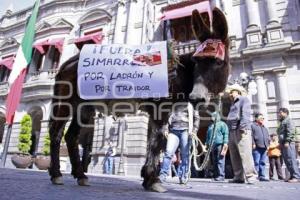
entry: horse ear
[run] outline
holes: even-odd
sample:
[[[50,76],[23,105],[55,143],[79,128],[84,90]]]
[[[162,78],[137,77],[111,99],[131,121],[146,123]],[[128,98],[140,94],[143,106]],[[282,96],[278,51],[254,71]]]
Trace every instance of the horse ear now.
[[[213,23],[212,23],[214,34],[217,38],[222,40],[223,42],[226,41],[226,40],[228,36],[228,28],[227,21],[225,16],[221,10],[217,8],[214,8],[213,13]]]
[[[204,13],[200,15],[197,9],[194,9],[192,13],[192,21],[191,19],[192,26],[192,30],[195,37],[196,38],[201,42],[205,41],[210,35],[210,25],[208,13]]]

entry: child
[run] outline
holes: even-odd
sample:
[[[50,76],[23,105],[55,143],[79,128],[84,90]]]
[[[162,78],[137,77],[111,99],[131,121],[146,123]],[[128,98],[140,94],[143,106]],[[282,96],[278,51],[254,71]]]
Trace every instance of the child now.
[[[216,126],[215,130],[214,129],[214,122],[212,122],[209,126],[207,131],[207,135],[205,145],[206,147],[211,143],[213,131],[214,131],[215,131],[215,136],[213,143],[212,150],[212,156],[213,172],[214,180],[217,181],[224,181],[225,177],[225,158],[228,147],[228,135],[229,133],[228,128],[225,122],[221,121],[221,118],[219,114],[215,112],[214,111],[211,115],[213,121],[217,120],[216,121]]]
[[[273,171],[275,165],[278,177],[279,180],[283,180],[282,170],[281,166],[280,155],[281,157],[280,146],[278,140],[277,134],[274,133],[270,135],[271,139],[269,149],[268,147],[269,164],[270,162],[269,174],[270,180],[275,180],[273,176],[274,175]]]

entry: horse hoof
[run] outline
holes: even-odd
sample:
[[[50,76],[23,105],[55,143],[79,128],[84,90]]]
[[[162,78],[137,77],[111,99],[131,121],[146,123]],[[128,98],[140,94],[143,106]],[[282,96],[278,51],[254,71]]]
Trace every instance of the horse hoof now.
[[[63,184],[63,179],[60,175],[60,177],[55,177],[51,178],[51,180],[52,184],[57,185],[63,185],[64,183]]]
[[[154,183],[153,185],[152,183],[151,189],[152,191],[162,193],[167,192],[167,189],[164,188],[161,183]]]
[[[82,179],[78,179],[77,182],[79,186],[90,186],[89,182],[87,178],[80,178]]]

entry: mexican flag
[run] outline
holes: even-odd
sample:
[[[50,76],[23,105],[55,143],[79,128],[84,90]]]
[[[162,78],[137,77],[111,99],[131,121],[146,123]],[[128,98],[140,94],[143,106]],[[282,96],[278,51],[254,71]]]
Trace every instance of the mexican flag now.
[[[13,122],[15,112],[19,104],[21,96],[22,91],[22,87],[27,70],[27,66],[30,64],[32,56],[32,47],[34,40],[35,32],[35,28],[40,2],[40,0],[36,0],[32,13],[26,26],[25,33],[17,53],[8,81],[9,85],[9,91],[6,102],[6,121],[10,126]]]

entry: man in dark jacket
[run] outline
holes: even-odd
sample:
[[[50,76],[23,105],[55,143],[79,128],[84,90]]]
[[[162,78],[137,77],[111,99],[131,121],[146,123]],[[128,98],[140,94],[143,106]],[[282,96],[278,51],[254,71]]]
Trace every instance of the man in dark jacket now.
[[[279,118],[280,124],[277,130],[277,133],[279,137],[279,142],[281,147],[282,153],[283,158],[286,166],[290,174],[290,177],[286,181],[293,183],[294,182],[298,182],[300,179],[300,173],[298,168],[296,159],[295,142],[295,134],[296,132],[292,122],[289,116],[289,110],[286,108],[280,108],[279,111]]]
[[[265,169],[267,157],[267,150],[270,142],[269,137],[268,129],[265,127],[263,123],[264,119],[263,115],[261,113],[257,113],[256,115],[255,113],[255,121],[251,126],[252,133],[253,155],[254,162],[256,170],[258,173],[260,182],[261,181],[268,181],[265,174]]]
[[[234,179],[229,182],[236,183],[242,183],[246,182],[250,184],[254,183],[257,178],[257,174],[255,169],[253,160],[252,155],[252,149],[251,126],[251,119],[250,121],[251,113],[251,107],[250,102],[248,98],[242,95],[245,91],[244,87],[234,84],[227,89],[233,102],[230,108],[230,111],[227,118],[227,122],[229,129],[229,149],[234,175]]]

